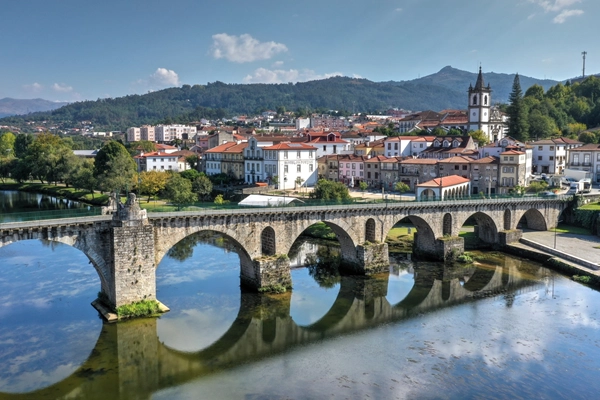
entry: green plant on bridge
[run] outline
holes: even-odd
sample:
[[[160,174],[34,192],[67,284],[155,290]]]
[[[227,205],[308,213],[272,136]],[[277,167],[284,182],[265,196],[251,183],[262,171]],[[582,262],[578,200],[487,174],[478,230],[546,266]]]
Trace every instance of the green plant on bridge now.
[[[142,300],[142,301],[117,307],[115,311],[119,319],[131,318],[148,316],[157,315],[160,311],[158,303],[156,300]]]

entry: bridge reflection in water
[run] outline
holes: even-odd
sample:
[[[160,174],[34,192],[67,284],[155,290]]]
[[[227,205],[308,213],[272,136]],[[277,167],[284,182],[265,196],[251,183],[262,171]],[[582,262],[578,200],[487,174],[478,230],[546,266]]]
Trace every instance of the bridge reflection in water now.
[[[513,297],[523,291],[537,290],[540,285],[541,270],[529,263],[523,265],[518,259],[504,258],[504,264],[480,268],[450,267],[432,263],[420,263],[414,266],[414,287],[398,304],[390,304],[387,299],[389,274],[383,274],[371,277],[342,277],[337,299],[328,312],[319,321],[307,326],[299,326],[290,315],[290,294],[267,296],[242,292],[238,316],[226,333],[205,349],[189,353],[170,348],[162,343],[157,333],[157,319],[146,319],[114,324],[104,324],[94,350],[84,364],[68,378],[49,387],[28,393],[18,394],[0,393],[0,398],[15,399],[25,398],[148,399],[157,391],[184,384],[196,379],[237,365],[250,363],[282,353],[296,346],[305,345],[399,321],[443,308],[475,301],[483,297],[503,295],[510,307]]]

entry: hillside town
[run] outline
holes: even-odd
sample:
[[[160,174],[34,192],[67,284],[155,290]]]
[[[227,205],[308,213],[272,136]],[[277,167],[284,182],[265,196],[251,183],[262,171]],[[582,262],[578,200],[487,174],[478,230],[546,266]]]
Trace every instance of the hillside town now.
[[[561,176],[566,169],[590,172],[595,183],[600,183],[600,148],[565,137],[524,142],[508,136],[508,116],[492,103],[492,90],[490,84],[486,85],[480,68],[476,83],[468,88],[467,110],[420,111],[390,110],[384,115],[363,115],[344,117],[321,115],[293,119],[290,112],[266,111],[254,118],[243,116],[235,117],[233,126],[202,120],[196,125],[165,125],[132,127],[127,130],[126,139],[131,143],[146,141],[156,143],[156,150],[149,152],[139,151],[135,158],[139,171],[182,171],[192,168],[186,160],[190,155],[197,157],[197,168],[209,176],[224,174],[234,182],[246,185],[267,185],[286,190],[314,186],[319,179],[341,182],[351,188],[366,188],[379,191],[394,191],[398,183],[404,183],[409,190],[427,197],[441,196],[441,192],[461,189],[464,195],[501,195],[529,185],[537,177]]]

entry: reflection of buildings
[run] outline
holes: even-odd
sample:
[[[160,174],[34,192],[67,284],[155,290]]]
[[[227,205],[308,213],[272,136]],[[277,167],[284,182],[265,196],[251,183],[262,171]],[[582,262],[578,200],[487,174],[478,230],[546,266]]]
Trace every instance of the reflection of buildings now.
[[[315,258],[320,245],[318,243],[304,240],[301,245],[293,248],[290,252],[290,268],[295,268],[304,267],[307,257],[314,256]]]

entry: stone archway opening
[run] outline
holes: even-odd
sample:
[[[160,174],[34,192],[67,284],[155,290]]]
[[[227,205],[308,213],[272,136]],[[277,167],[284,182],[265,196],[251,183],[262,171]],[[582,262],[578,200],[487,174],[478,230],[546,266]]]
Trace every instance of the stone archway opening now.
[[[376,242],[376,226],[375,222],[373,218],[369,218],[366,223],[365,226],[365,240],[372,243]]]
[[[271,256],[276,254],[276,243],[275,232],[272,227],[266,227],[261,234],[261,251],[264,256]]]
[[[517,229],[544,231],[548,230],[548,226],[544,217],[538,209],[529,209],[523,214],[519,220],[517,225]]]
[[[416,256],[420,254],[427,257],[427,248],[433,252],[436,246],[436,239],[432,229],[424,219],[415,215],[410,215],[400,219],[386,235],[386,242],[388,243],[390,254],[396,254],[400,255],[414,253]]]
[[[510,230],[512,226],[512,213],[510,209],[505,209],[503,217],[503,226],[504,230]]]
[[[431,189],[426,189],[421,193],[420,200],[425,201],[431,201],[436,200],[436,193]]]
[[[451,236],[452,234],[452,215],[448,213],[445,213],[443,217],[443,235],[446,236]]]
[[[493,219],[488,215],[481,212],[477,212],[465,219],[460,229],[459,236],[463,238],[465,249],[470,249],[485,248],[497,243],[498,241],[498,229]]]

